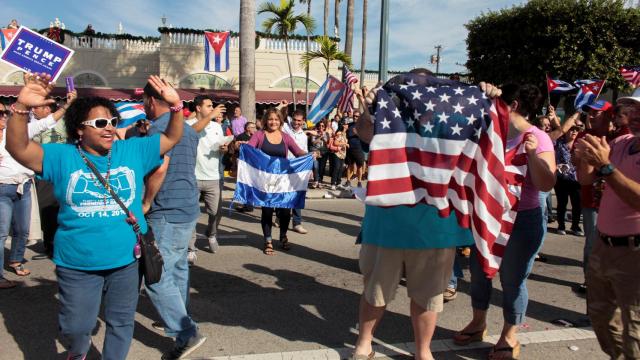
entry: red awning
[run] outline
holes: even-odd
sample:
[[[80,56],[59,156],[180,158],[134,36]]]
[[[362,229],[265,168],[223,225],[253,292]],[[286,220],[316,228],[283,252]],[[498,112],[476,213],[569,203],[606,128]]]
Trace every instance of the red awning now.
[[[113,101],[140,101],[142,97],[136,94],[135,89],[90,88],[78,88],[78,97],[98,96],[107,98]],[[235,90],[214,90],[188,89],[177,89],[182,100],[188,102],[192,101],[198,95],[202,94],[213,95],[215,102],[239,103],[239,92]],[[256,91],[256,104],[277,104],[284,100],[292,103],[291,91]],[[17,98],[19,92],[23,86],[0,86],[0,97],[4,97]],[[54,98],[61,99],[66,96],[66,88],[62,87],[55,87],[51,94]],[[297,104],[304,104],[305,100],[305,96],[304,92],[300,92],[296,94]],[[313,99],[316,93],[310,93],[310,103]]]

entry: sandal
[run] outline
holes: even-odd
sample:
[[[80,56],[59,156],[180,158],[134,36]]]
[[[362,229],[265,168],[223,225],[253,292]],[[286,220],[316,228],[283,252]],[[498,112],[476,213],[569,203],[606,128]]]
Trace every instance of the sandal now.
[[[488,356],[490,360],[494,359],[494,355],[496,353],[509,353],[508,357],[495,358],[495,359],[508,360],[517,360],[519,357],[521,346],[520,342],[517,342],[515,346],[511,347],[512,346],[506,346],[498,348],[494,346],[491,350]]]
[[[453,340],[454,344],[460,346],[466,346],[473,342],[479,342],[483,341],[484,337],[487,336],[487,329],[485,328],[475,332],[460,332],[453,336]]]
[[[266,255],[275,255],[275,252],[273,247],[272,242],[265,242],[264,244],[263,253]]]
[[[283,250],[287,251],[291,249],[291,244],[290,246],[289,241],[287,237],[288,236],[283,236],[280,240],[281,245],[280,246],[282,249]]]
[[[374,359],[375,355],[376,355],[375,351],[372,351],[371,353],[367,355],[359,354],[354,354],[348,359],[351,360],[369,360]]]
[[[9,267],[16,275],[21,276],[27,276],[31,274],[30,270],[26,269],[23,264],[19,263],[17,264],[15,264],[9,265]]]
[[[17,286],[18,285],[14,282],[6,279],[0,279],[0,289],[7,289],[12,288]]]

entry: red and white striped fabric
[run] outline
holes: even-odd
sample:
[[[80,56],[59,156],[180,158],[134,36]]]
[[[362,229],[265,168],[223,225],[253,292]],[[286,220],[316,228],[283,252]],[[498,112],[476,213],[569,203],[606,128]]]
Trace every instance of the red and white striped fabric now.
[[[515,220],[517,205],[527,168],[521,144],[507,148],[508,110],[505,103],[499,99],[492,102],[476,87],[430,77],[409,74],[398,76],[387,83],[377,94],[374,135],[370,147],[366,204],[384,207],[425,203],[438,208],[440,216],[447,217],[453,209],[460,227],[471,229],[484,271],[488,277],[493,277],[498,269]]]
[[[620,72],[623,78],[631,84],[634,88],[640,86],[640,66],[624,66],[620,68]]]
[[[345,113],[353,109],[352,101],[354,92],[351,88],[352,84],[358,83],[358,78],[345,67],[344,65],[342,75],[342,81],[346,86],[345,91],[342,96],[338,103],[337,107],[340,112]]]

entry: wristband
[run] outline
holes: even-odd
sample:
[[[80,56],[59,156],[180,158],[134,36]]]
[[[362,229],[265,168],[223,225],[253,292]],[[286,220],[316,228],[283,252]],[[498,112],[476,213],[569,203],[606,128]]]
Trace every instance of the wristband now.
[[[12,111],[13,112],[20,115],[27,115],[30,113],[30,109],[26,110],[21,110],[17,109],[15,105],[17,103],[13,103],[10,107],[10,108]]]
[[[184,107],[183,104],[179,104],[181,105],[175,106],[170,107],[170,111],[175,113],[178,112],[182,111]]]

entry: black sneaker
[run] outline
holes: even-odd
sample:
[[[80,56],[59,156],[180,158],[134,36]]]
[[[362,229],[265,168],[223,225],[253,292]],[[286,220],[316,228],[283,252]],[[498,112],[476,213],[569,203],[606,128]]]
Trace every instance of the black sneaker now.
[[[203,344],[208,339],[197,332],[185,345],[181,346],[175,346],[172,350],[168,352],[163,354],[161,359],[166,360],[183,359],[193,352]]]
[[[151,325],[153,328],[159,331],[165,331],[165,328],[163,323],[159,321],[156,321],[151,324]]]
[[[577,292],[581,294],[586,294],[587,292],[587,287],[586,283],[582,283],[584,284],[580,284],[577,289]]]

